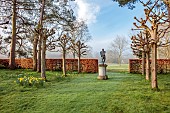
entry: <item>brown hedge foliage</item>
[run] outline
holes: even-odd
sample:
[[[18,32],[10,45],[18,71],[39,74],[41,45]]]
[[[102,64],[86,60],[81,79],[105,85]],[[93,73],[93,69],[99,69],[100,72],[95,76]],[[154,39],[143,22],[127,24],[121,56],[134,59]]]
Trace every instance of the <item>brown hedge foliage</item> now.
[[[80,61],[81,67],[81,71],[83,72],[94,73],[98,72],[98,60],[96,59],[81,59]],[[46,70],[62,70],[62,59],[46,59]],[[26,59],[15,59],[16,67],[21,68],[28,69],[32,69],[33,67],[33,60],[30,58]],[[78,67],[78,60],[76,59],[66,59],[66,67],[67,71],[76,71]],[[3,66],[8,67],[9,61],[8,59],[0,59],[0,64],[5,65]]]
[[[170,73],[170,59],[157,59],[157,73]],[[132,73],[142,73],[142,60],[140,59],[129,59],[129,72]],[[150,63],[151,65],[151,61],[150,59]]]
[[[6,67],[8,67],[9,63],[9,60],[7,59],[0,59],[0,64]]]

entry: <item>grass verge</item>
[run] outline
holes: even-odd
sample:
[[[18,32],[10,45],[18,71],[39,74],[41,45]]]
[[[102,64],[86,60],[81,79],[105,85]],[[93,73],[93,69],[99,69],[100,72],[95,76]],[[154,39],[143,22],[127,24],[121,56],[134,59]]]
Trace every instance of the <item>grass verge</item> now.
[[[41,75],[30,70],[23,70],[21,69],[12,71],[5,69],[0,69],[0,113],[12,113],[10,112],[18,113],[48,113],[46,112],[53,113],[170,113],[170,74],[164,75],[159,75],[158,80],[160,91],[158,92],[152,91],[150,87],[150,82],[144,80],[145,77],[138,74],[134,74],[115,72],[108,72],[109,80],[97,80],[97,74],[81,74],[79,75],[75,74],[71,74],[67,77],[61,77],[62,74],[58,72],[47,71],[47,76],[48,82],[45,83],[44,87],[39,88],[33,87],[25,88],[14,83],[16,79],[18,74],[23,74],[38,77]]]

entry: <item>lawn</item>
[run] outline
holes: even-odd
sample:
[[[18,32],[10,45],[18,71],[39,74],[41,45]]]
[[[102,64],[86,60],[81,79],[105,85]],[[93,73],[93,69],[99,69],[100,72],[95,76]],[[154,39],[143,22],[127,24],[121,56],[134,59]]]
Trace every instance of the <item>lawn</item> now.
[[[116,72],[128,72],[129,70],[129,64],[120,64],[122,65],[116,64],[108,64],[107,70],[109,71]]]
[[[23,70],[21,69],[13,71],[2,69],[0,69],[0,113],[170,113],[170,74],[162,75],[158,75],[158,80],[160,91],[158,92],[152,91],[150,88],[150,82],[145,81],[144,76],[137,74],[130,74],[126,71],[121,72],[114,70],[112,71],[110,66],[108,66],[109,69],[107,73],[109,80],[97,80],[97,74],[82,74],[78,75],[74,73],[68,75],[68,77],[62,78],[60,72],[56,72],[48,71],[47,76],[48,81],[45,83],[44,87],[36,88],[37,87],[32,87],[25,88],[13,82],[17,79],[17,75],[23,73],[21,74],[36,76],[40,76],[40,74],[29,70]]]

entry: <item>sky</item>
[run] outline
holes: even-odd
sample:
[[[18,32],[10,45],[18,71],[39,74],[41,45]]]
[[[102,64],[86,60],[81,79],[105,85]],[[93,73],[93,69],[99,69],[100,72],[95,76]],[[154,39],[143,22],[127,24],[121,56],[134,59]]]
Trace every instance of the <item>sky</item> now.
[[[78,10],[77,11],[77,15],[79,19],[81,19],[85,20],[88,25],[89,29],[90,32],[92,36],[92,40],[88,43],[93,49],[94,52],[99,51],[103,48],[106,50],[110,48],[110,44],[117,35],[122,36],[124,36],[130,39],[129,35],[132,33],[131,28],[134,28],[133,23],[134,21],[135,23],[134,16],[140,18],[144,16],[143,11],[143,7],[138,2],[135,6],[137,7],[135,9],[131,10],[126,7],[119,7],[118,3],[111,0],[76,0]]]

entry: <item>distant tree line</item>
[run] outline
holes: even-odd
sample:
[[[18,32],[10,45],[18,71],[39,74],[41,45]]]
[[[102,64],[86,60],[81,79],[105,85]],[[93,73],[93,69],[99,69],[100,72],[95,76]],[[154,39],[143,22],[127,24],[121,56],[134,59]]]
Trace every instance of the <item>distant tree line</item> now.
[[[129,46],[129,42],[127,38],[128,37],[117,35],[118,36],[114,37],[112,41],[110,42],[108,47],[110,48],[107,50],[106,51],[106,63],[112,63],[119,64],[121,66],[122,63],[126,63],[127,64],[128,62],[129,56],[130,58],[129,54],[130,56]]]

